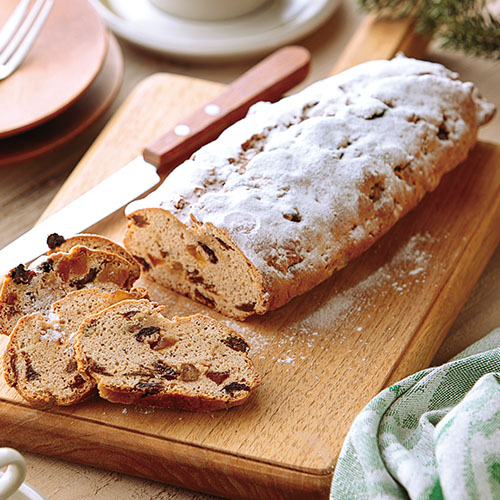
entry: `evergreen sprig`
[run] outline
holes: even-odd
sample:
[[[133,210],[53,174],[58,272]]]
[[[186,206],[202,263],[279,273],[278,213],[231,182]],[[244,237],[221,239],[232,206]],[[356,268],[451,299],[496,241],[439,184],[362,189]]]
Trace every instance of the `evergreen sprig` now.
[[[440,39],[443,47],[453,50],[458,50],[474,55],[500,60],[500,19],[489,11],[485,0],[421,0],[417,2],[413,0],[357,0],[364,10],[377,12],[392,17],[399,17],[414,16],[417,22],[416,27],[418,32],[432,35]]]

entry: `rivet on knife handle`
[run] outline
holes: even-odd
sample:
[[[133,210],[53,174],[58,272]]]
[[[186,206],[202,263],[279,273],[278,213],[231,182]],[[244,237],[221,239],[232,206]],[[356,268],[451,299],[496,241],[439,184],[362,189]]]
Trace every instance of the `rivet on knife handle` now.
[[[280,98],[285,92],[305,79],[310,67],[310,54],[305,48],[298,46],[289,46],[276,51],[251,69],[230,86],[219,96],[215,100],[199,109],[172,130],[159,138],[145,148],[143,154],[145,160],[160,169],[175,166],[203,145],[216,138],[227,126],[244,117],[250,106],[261,100],[274,101]]]

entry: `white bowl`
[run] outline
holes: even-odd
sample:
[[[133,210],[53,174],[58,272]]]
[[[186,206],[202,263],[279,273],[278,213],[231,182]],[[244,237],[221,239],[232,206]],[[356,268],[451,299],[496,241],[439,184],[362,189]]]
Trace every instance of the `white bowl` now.
[[[241,16],[250,13],[265,4],[269,0],[149,0],[156,6],[167,13],[186,18],[205,21],[229,19]]]

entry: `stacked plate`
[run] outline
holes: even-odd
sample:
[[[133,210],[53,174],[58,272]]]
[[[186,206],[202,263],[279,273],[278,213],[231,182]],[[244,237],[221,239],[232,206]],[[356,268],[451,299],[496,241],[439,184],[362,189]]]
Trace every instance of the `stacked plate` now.
[[[121,51],[114,37],[107,30],[100,16],[86,0],[58,1],[54,5],[46,22],[28,55],[16,72],[0,83],[0,166],[11,165],[38,156],[66,142],[80,133],[93,123],[110,105],[117,93],[122,80],[123,62]],[[0,5],[0,27],[5,22],[17,4],[19,0],[1,0]]]
[[[285,45],[305,37],[327,21],[339,5],[340,0],[267,0],[257,2],[258,7],[241,16],[214,20],[215,13],[206,12],[211,8],[217,10],[223,4],[228,5],[246,1],[242,0],[223,1],[207,0],[90,0],[112,30],[121,37],[142,47],[182,61],[211,62],[230,61],[261,56]],[[177,10],[189,11],[190,5],[204,5],[205,18],[196,18],[182,17],[158,8],[160,4],[175,5]]]

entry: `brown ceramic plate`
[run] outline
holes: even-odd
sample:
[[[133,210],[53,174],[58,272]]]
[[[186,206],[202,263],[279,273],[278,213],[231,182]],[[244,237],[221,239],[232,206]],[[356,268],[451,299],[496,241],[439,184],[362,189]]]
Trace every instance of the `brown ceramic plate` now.
[[[88,90],[69,108],[48,122],[31,130],[9,137],[0,140],[0,167],[8,166],[26,160],[31,159],[45,153],[66,142],[82,132],[99,118],[110,105],[116,96],[121,84],[123,73],[123,60],[120,48],[114,36],[109,33],[109,49],[102,69]]]
[[[104,62],[107,50],[107,36],[104,23],[87,0],[55,0],[54,5],[39,35],[26,58],[16,72],[0,83],[0,138],[16,134],[34,127],[64,111],[87,90],[98,74]],[[0,27],[5,22],[18,3],[18,0],[0,0]]]

